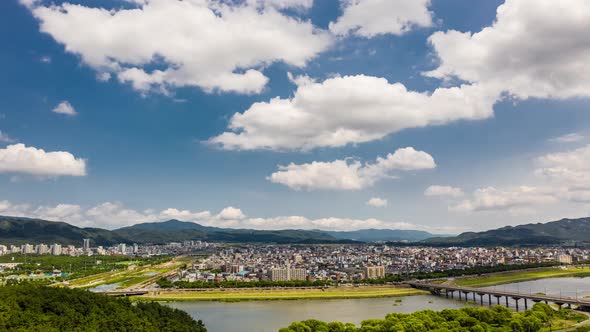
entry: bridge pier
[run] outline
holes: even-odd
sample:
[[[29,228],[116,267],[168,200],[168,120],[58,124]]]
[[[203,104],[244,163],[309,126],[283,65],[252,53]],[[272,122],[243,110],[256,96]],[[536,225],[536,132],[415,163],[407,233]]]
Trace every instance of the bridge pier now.
[[[516,297],[512,297],[513,300],[515,300],[516,306],[516,310],[518,313],[519,309],[519,302],[520,298]]]
[[[520,311],[522,305],[519,300],[524,300],[524,310],[529,310],[529,300],[535,303],[543,302],[547,304],[549,302],[556,304],[561,309],[567,304],[568,308],[576,307],[580,310],[590,312],[590,301],[585,300],[558,298],[554,296],[549,296],[542,294],[522,294],[524,293],[480,289],[468,287],[455,287],[446,285],[442,285],[422,283],[409,283],[410,286],[430,292],[436,295],[442,296],[443,291],[446,297],[454,298],[454,293],[457,292],[459,300],[470,301],[469,293],[471,293],[474,302],[478,302],[476,296],[479,295],[479,304],[483,306],[485,295],[489,296],[487,300],[489,305],[493,305],[492,296],[496,298],[496,304],[501,305],[501,298],[504,297],[506,307],[510,309],[510,298],[515,302],[516,311]],[[113,296],[128,296],[141,295],[149,292],[145,290],[128,290],[126,291],[117,291],[105,292],[105,294]]]
[[[501,296],[499,295],[494,295],[496,294],[492,295],[495,297],[497,301],[497,305],[500,305],[500,300]]]
[[[478,293],[478,294],[480,297],[480,305],[484,306],[483,305],[483,296],[486,294],[482,293]]]

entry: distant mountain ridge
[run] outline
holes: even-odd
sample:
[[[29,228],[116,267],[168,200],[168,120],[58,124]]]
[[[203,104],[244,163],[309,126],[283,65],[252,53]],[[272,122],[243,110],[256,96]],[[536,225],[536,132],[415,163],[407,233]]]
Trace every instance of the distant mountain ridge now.
[[[466,232],[454,237],[442,238],[438,237],[426,239],[421,243],[429,245],[446,245],[469,246],[492,246],[496,245],[511,246],[559,245],[580,246],[590,246],[590,217],[574,219],[563,219],[556,221],[545,223],[536,223],[514,226],[506,226],[501,228],[480,232]]]
[[[349,239],[358,241],[369,242],[387,241],[394,242],[406,241],[413,242],[424,240],[436,236],[426,231],[410,230],[375,229],[363,229],[365,230],[347,231],[322,231],[338,239]]]
[[[91,239],[92,243],[103,245],[124,242],[128,240],[111,231],[98,228],[82,228],[74,226],[64,222],[55,222],[38,219],[19,217],[12,217],[0,216],[0,244],[6,245],[10,244],[41,243],[80,244],[83,238],[87,238]]]
[[[196,223],[173,220],[168,221],[138,224],[114,230],[115,233],[128,238],[141,239],[145,242],[152,243],[160,243],[190,240],[200,240],[226,242],[264,242],[287,243],[331,243],[342,242],[342,239],[338,239],[319,231],[293,230],[262,230],[221,228],[205,226]]]
[[[0,216],[0,244],[48,243],[75,244],[79,245],[83,238],[90,238],[93,245],[110,245],[123,242],[128,243],[143,243],[159,244],[192,240],[200,240],[214,242],[244,242],[309,244],[310,243],[342,243],[388,241],[416,241],[434,236],[428,232],[405,230],[379,230],[373,229],[345,232],[314,230],[263,230],[223,228],[204,226],[196,223],[176,220],[138,224],[113,230],[108,230],[97,228],[80,228],[67,223],[20,217],[10,217]]]

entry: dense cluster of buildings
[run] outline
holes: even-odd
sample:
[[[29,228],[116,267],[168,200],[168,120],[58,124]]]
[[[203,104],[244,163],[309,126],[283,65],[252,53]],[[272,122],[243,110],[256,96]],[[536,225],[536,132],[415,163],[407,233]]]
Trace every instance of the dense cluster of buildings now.
[[[569,264],[590,260],[590,250],[575,248],[479,248],[475,247],[467,248],[453,247],[449,248],[427,247],[397,247],[385,245],[298,246],[277,245],[245,246],[220,247],[211,254],[180,273],[178,278],[185,281],[221,281],[225,280],[256,281],[318,280],[351,281],[383,277],[387,275],[420,272],[428,272],[484,266],[523,264],[554,262]]]
[[[215,246],[206,242],[198,241],[186,241],[182,243],[169,243],[165,245],[140,245],[136,244],[130,245],[123,243],[107,247],[101,246],[91,247],[91,239],[82,239],[80,248],[73,245],[64,245],[56,243],[50,245],[42,244],[32,245],[34,244],[12,245],[0,245],[0,255],[17,254],[56,255],[82,256],[83,255],[130,255],[143,256],[166,255],[178,255],[185,254],[204,249],[213,247]]]
[[[234,246],[195,241],[175,242],[164,245],[130,245],[123,243],[108,247],[99,246],[93,247],[90,239],[83,239],[80,247],[55,243],[51,245],[41,244],[7,245],[0,245],[0,255],[15,254],[64,255],[78,256],[83,255],[126,255],[141,256],[164,255],[198,255],[203,258],[199,259],[191,266],[179,273],[178,278],[187,281],[286,281],[297,280],[350,281],[381,278],[387,275],[462,269],[471,267],[552,262],[568,264],[590,260],[590,250],[578,248],[507,248],[503,247],[489,248],[472,247],[468,248],[452,247],[445,248],[431,247],[373,245],[369,244],[310,246],[280,245],[248,245]]]

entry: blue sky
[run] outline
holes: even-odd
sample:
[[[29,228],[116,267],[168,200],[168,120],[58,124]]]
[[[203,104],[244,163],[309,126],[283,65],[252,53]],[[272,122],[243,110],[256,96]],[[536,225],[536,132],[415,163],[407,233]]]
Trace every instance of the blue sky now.
[[[525,10],[531,0],[487,1],[475,5],[469,0],[397,1],[267,1],[225,2],[185,1],[187,19],[172,18],[178,1],[76,1],[72,4],[9,0],[0,2],[0,209],[0,214],[21,215],[67,221],[78,225],[114,228],[140,222],[175,218],[228,227],[354,229],[363,228],[419,228],[443,234],[587,215],[590,209],[590,150],[587,76],[590,72],[590,48],[586,34],[587,2],[570,0],[558,5],[550,1],[535,2],[537,10]],[[431,97],[452,89],[461,93],[457,99]],[[241,118],[236,129],[229,128],[233,118]],[[564,17],[552,17],[559,5]],[[71,106],[55,112],[62,101]],[[285,113],[292,117],[283,123],[280,117]],[[502,5],[504,16],[495,12]],[[396,90],[402,83],[406,91]]]

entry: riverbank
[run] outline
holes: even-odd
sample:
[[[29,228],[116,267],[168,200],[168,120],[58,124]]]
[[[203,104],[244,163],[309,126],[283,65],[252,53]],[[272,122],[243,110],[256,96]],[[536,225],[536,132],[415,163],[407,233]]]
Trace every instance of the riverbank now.
[[[585,267],[581,268],[577,267],[564,268],[558,267],[553,268],[547,268],[523,271],[504,272],[481,276],[457,278],[452,280],[453,284],[461,286],[478,287],[485,287],[513,283],[549,278],[568,277],[590,277],[590,267]]]
[[[427,292],[411,288],[384,286],[362,286],[360,287],[333,287],[325,289],[270,289],[266,290],[254,289],[236,289],[214,290],[160,290],[156,292],[141,296],[133,297],[134,300],[141,301],[149,300],[162,301],[224,301],[228,302],[247,301],[286,300],[321,299],[348,299],[371,298],[393,297],[417,295],[428,294]]]

